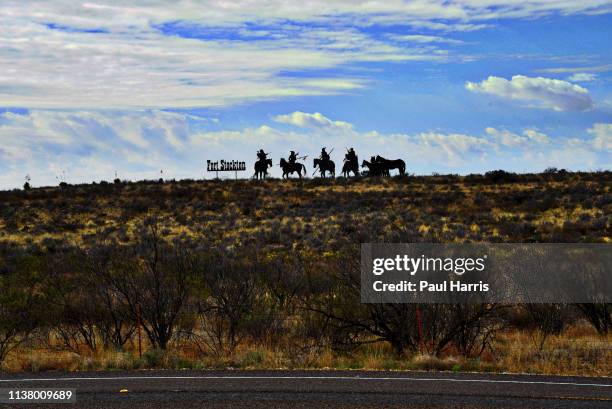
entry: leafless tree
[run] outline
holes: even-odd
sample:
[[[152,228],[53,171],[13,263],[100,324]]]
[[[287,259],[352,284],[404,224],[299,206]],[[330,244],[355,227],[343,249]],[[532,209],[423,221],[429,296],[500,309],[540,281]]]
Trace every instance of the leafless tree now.
[[[152,346],[161,349],[166,349],[175,332],[176,327],[188,302],[190,290],[190,280],[199,268],[195,257],[188,244],[179,242],[169,243],[162,239],[158,223],[154,218],[145,222],[138,234],[140,240],[137,245],[125,248],[115,248],[117,253],[107,278],[114,291],[126,305],[132,322],[142,321],[143,328]]]

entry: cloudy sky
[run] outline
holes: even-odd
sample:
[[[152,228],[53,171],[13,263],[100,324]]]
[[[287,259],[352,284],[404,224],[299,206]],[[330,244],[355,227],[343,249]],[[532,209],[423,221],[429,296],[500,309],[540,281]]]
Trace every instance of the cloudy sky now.
[[[608,0],[390,0],[218,1],[4,0],[0,1],[0,188],[20,187],[29,174],[34,186],[101,180],[159,178],[212,177],[204,169],[206,159],[244,159],[250,168],[260,147],[271,153],[275,163],[291,149],[310,155],[307,166],[312,172],[311,160],[323,145],[334,149],[332,157],[340,164],[345,147],[354,146],[361,158],[376,154],[405,159],[410,173],[470,173],[502,168],[513,171],[539,171],[551,166],[576,170],[610,169],[612,161],[612,2]]]

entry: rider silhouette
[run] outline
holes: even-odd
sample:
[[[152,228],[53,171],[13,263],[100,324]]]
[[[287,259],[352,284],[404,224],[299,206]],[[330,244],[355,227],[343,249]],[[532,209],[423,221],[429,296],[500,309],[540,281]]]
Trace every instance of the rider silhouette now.
[[[320,159],[324,162],[328,162],[330,160],[330,156],[329,155],[326,151],[326,149],[327,148],[323,147],[321,152]]]
[[[265,153],[263,149],[260,149],[258,153],[257,151],[257,157],[259,161],[264,162],[265,162],[267,158],[267,154]]]
[[[292,150],[290,153],[288,160],[289,163],[294,164],[296,162],[297,158],[297,154]]]
[[[356,154],[353,148],[351,147],[345,156],[345,160],[350,163],[357,163],[358,161],[357,155]]]

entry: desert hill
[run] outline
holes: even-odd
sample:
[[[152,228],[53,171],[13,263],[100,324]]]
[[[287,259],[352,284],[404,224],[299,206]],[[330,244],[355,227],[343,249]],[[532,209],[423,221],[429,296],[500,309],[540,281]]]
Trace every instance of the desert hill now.
[[[333,248],[338,241],[362,242],[379,240],[401,242],[419,241],[440,242],[458,241],[525,242],[606,242],[610,240],[612,211],[612,172],[582,173],[564,172],[524,175],[491,172],[485,176],[429,176],[383,179],[327,180],[207,181],[126,182],[40,188],[23,191],[0,191],[0,241],[20,245],[36,244],[89,246],[101,239],[127,243],[134,240],[139,222],[148,217],[157,217],[166,238],[186,237],[226,246],[255,243],[271,246],[308,246],[316,249]]]

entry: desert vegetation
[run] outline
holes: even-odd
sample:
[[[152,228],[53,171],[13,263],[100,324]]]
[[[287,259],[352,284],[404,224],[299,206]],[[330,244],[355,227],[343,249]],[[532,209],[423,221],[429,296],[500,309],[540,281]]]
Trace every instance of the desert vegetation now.
[[[556,305],[467,305],[361,304],[359,300],[359,242],[557,242],[610,243],[612,220],[612,172],[576,173],[552,170],[540,174],[518,175],[497,171],[484,175],[320,180],[114,182],[0,192],[0,362],[4,370],[19,371],[168,367],[173,368],[325,368],[499,370],[544,373],[612,375],[612,308],[606,304]]]

